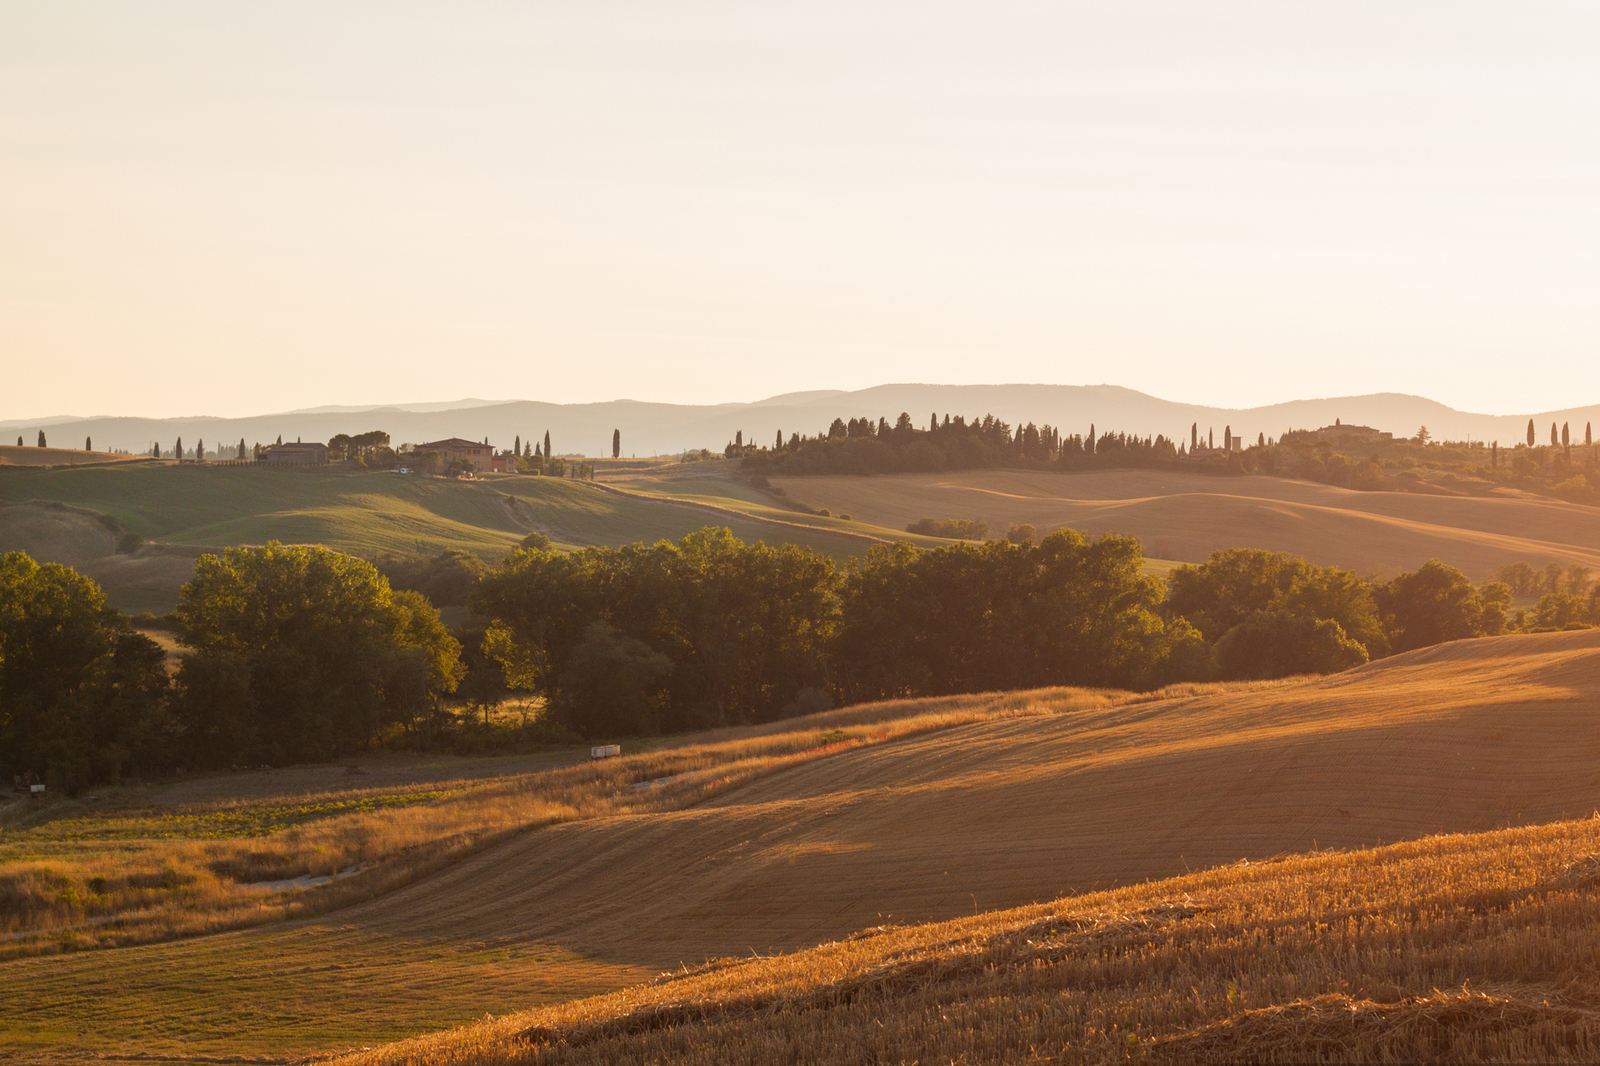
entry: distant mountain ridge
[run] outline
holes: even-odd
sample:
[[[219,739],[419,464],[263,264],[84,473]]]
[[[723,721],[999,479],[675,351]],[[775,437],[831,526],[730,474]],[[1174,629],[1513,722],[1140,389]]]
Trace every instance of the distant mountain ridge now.
[[[1425,424],[1436,439],[1497,440],[1506,447],[1524,439],[1529,418],[1534,419],[1538,443],[1548,443],[1550,423],[1571,423],[1574,440],[1581,440],[1585,423],[1600,419],[1600,405],[1506,416],[1461,412],[1427,398],[1394,393],[1299,400],[1253,408],[1233,409],[1169,401],[1121,386],[888,384],[855,391],[821,390],[783,394],[755,402],[691,405],[622,400],[580,404],[468,399],[407,405],[333,406],[240,418],[188,417],[161,419],[126,417],[54,418],[0,422],[0,432],[33,443],[42,428],[58,447],[91,436],[96,448],[146,452],[154,440],[169,449],[177,436],[191,449],[199,438],[209,444],[285,440],[326,440],[336,434],[385,429],[397,445],[458,436],[509,448],[515,437],[540,439],[549,431],[556,454],[609,455],[612,430],[621,430],[623,455],[674,454],[693,447],[720,450],[737,433],[764,444],[779,432],[817,435],[836,417],[894,418],[904,410],[921,426],[935,413],[974,417],[990,413],[1009,422],[1051,423],[1069,434],[1098,430],[1165,436],[1187,442],[1191,424],[1220,436],[1225,427],[1252,443],[1260,433],[1275,437],[1290,429],[1314,429],[1338,420],[1408,436]]]

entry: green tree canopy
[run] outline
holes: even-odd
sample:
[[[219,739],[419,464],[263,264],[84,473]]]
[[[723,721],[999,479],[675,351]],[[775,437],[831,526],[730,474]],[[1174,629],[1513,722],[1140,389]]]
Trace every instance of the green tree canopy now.
[[[194,578],[183,587],[173,618],[179,640],[195,650],[179,672],[182,717],[198,736],[206,732],[206,719],[217,712],[217,686],[231,678],[230,712],[240,719],[228,732],[244,749],[196,751],[196,758],[279,762],[332,757],[371,742],[385,723],[415,721],[436,695],[453,690],[460,677],[459,646],[440,623],[437,610],[418,592],[395,592],[371,563],[327,549],[271,543],[261,548],[234,548],[198,559]]]
[[[163,653],[153,641],[131,631],[122,615],[106,606],[103,593],[93,581],[58,563],[39,564],[22,552],[0,555],[0,760],[11,761],[18,772],[38,774],[71,791],[96,782],[117,780],[124,772],[153,773],[165,765],[170,731],[162,703],[167,685]]]
[[[1367,649],[1348,637],[1337,621],[1279,610],[1257,612],[1229,630],[1217,643],[1216,653],[1220,674],[1223,678],[1233,680],[1276,678],[1301,674],[1323,674],[1341,671],[1368,661]]]
[[[1482,634],[1482,601],[1478,589],[1458,570],[1437,560],[1431,560],[1416,571],[1399,575],[1378,589],[1378,605],[1389,618],[1392,648],[1396,651],[1404,651]]]
[[[1318,567],[1298,557],[1255,549],[1229,549],[1215,552],[1205,564],[1179,566],[1168,576],[1167,614],[1185,617],[1212,642],[1259,612],[1277,611],[1336,621],[1344,634],[1361,644],[1374,657],[1388,653],[1388,643],[1370,585],[1351,572],[1332,567]]]

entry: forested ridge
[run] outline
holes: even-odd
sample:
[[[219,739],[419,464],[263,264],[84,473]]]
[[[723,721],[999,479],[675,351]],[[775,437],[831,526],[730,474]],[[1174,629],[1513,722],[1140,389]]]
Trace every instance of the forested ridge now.
[[[892,426],[886,418],[835,419],[826,432],[810,438],[794,432],[786,440],[780,430],[770,448],[740,439],[729,443],[724,453],[728,458],[742,457],[747,470],[760,474],[861,474],[1011,467],[1071,469],[1159,466],[1179,460],[1180,448],[1164,436],[1140,437],[1118,432],[1097,433],[1092,425],[1084,434],[1066,434],[1058,427],[1030,424],[1013,426],[988,414],[970,421],[959,415],[931,416],[927,428],[916,426],[908,413],[902,413]]]

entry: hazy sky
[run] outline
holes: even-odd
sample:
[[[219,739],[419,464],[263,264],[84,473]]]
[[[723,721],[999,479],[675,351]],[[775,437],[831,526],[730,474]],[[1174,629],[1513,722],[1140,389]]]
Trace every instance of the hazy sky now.
[[[233,415],[321,404],[485,398],[715,402],[896,381],[1116,383],[1176,399],[1238,407],[1300,397],[1389,390],[1422,393],[1466,409],[1506,414],[1600,401],[1600,8],[1593,4],[1332,2],[740,3],[116,2],[0,0],[0,418],[58,414]]]

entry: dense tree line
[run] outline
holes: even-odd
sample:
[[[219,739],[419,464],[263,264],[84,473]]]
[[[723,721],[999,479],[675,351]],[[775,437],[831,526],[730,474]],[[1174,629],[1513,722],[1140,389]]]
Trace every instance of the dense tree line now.
[[[989,414],[969,421],[962,415],[931,416],[926,428],[914,424],[909,413],[902,413],[892,426],[886,418],[835,419],[827,431],[814,437],[792,434],[786,441],[780,431],[770,447],[731,441],[725,450],[726,457],[743,457],[746,468],[757,474],[863,474],[1013,467],[1071,470],[1105,467],[1157,467],[1177,462],[1178,445],[1163,436],[1139,437],[1121,433],[1097,433],[1092,425],[1084,435],[1066,434],[1058,427],[1030,424],[1013,426]]]
[[[202,556],[169,622],[188,652],[171,678],[163,650],[107,605],[97,584],[64,566],[36,563],[21,552],[0,557],[0,763],[69,791],[93,784],[181,768],[331,759],[369,744],[387,727],[426,732],[440,716],[439,697],[455,688],[462,674],[459,643],[441,625],[437,611],[420,592],[395,591],[370,563],[326,549],[272,545]]]
[[[705,530],[678,543],[561,553],[539,546],[517,552],[478,586],[474,604],[492,623],[484,646],[515,685],[540,691],[565,724],[591,737],[783,716],[825,698],[850,701],[1062,684],[1147,688],[1178,680],[1263,678],[1337,671],[1399,651],[1506,629],[1510,591],[1501,581],[1477,588],[1462,573],[1437,561],[1379,583],[1282,554],[1244,549],[1216,553],[1207,563],[1176,568],[1165,585],[1143,573],[1138,542],[1111,534],[1091,541],[1072,531],[1058,531],[1035,546],[1031,536],[924,551],[905,543],[881,547],[840,567],[804,548],[742,544],[726,530]]]
[[[1587,624],[1599,599],[1584,569],[1510,567],[1482,588],[1438,561],[1380,582],[1278,553],[1237,548],[1173,571],[1165,582],[1146,574],[1137,540],[1109,534],[1092,541],[1073,531],[924,550],[902,542],[841,564],[805,547],[742,543],[727,530],[708,528],[677,542],[560,552],[535,533],[492,572],[458,554],[384,560],[398,589],[372,564],[325,549],[270,545],[202,556],[170,622],[187,652],[170,680],[162,650],[107,607],[97,586],[64,566],[37,564],[18,552],[0,558],[0,750],[16,772],[38,774],[66,788],[181,768],[331,759],[390,736],[431,737],[450,722],[441,700],[459,687],[469,703],[487,705],[512,688],[538,692],[556,722],[586,736],[637,734],[791,716],[845,701],[1054,685],[1148,688],[1183,680],[1263,678],[1336,671],[1393,653],[1480,634]],[[431,597],[456,605],[468,600],[485,623],[462,631],[467,647],[443,627]],[[1542,596],[1537,617],[1508,617],[1513,582]]]

